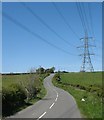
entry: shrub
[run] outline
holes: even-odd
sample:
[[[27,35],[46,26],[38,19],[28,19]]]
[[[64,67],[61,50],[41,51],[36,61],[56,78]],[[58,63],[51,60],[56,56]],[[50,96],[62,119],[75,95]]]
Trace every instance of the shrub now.
[[[58,81],[59,83],[61,80],[60,73],[57,73],[54,77],[54,79]]]
[[[2,107],[3,105],[2,110],[3,115],[8,114],[8,113],[13,111],[15,108],[15,107],[19,106],[18,107],[22,105],[25,101],[26,97],[26,94],[24,90],[17,84],[10,84],[12,85],[8,86],[8,88],[3,87],[2,92]]]

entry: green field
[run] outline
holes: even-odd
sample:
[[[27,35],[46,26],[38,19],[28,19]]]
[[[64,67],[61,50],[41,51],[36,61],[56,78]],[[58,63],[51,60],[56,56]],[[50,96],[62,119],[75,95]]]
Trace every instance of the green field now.
[[[0,92],[2,89],[2,75],[0,75]]]
[[[92,86],[100,87],[101,89],[102,85],[102,73],[100,72],[95,73],[97,72],[93,73],[76,73],[62,74],[61,79],[62,77],[62,82],[65,83],[75,84],[75,85],[79,83],[81,84],[79,85],[85,86],[94,85]]]
[[[46,74],[22,74],[18,75],[2,75],[2,86],[3,96],[2,94],[3,98],[3,116],[7,116],[11,114],[13,114],[18,111],[30,105],[31,105],[40,99],[41,99],[45,96],[46,92],[46,91],[43,85],[43,79],[48,75]],[[28,93],[27,91],[28,89]]]
[[[59,87],[67,91],[75,98],[82,115],[82,117],[87,118],[102,118],[102,97],[104,97],[104,94],[102,92],[102,73],[100,72],[97,72],[93,73],[64,73],[56,74],[54,78],[53,77],[53,82],[55,86]],[[57,80],[57,76],[60,76],[61,80],[59,81]],[[83,98],[86,101],[82,101]]]
[[[21,86],[23,82],[24,85],[27,85],[31,79],[35,80],[35,84],[38,88],[40,85],[41,84],[39,79],[38,79],[40,76],[36,74],[25,74],[23,75],[3,75],[2,78],[2,87],[8,87],[12,84],[21,84]]]

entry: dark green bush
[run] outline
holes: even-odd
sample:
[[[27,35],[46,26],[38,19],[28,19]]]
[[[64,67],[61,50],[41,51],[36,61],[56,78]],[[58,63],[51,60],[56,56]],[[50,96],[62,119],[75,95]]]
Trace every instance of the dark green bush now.
[[[54,77],[54,79],[58,81],[58,82],[62,82],[61,81],[60,73],[57,73]]]
[[[82,86],[79,86],[80,89],[85,90],[86,90],[86,87]]]
[[[23,104],[24,104],[26,98],[26,94],[24,90],[17,84],[10,84],[12,85],[8,86],[8,88],[3,87],[2,92],[2,111],[3,115],[5,115],[9,113],[9,112],[13,113],[12,112],[15,108],[16,107],[17,108]]]

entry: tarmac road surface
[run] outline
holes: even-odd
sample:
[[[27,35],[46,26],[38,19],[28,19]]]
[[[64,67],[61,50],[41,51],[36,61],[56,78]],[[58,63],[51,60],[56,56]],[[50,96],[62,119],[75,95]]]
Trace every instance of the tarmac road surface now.
[[[55,87],[52,83],[52,81],[51,81],[54,75],[54,74],[49,75],[51,76],[46,77],[44,81],[44,85],[47,91],[47,95],[44,98],[33,105],[19,112],[14,115],[9,117],[10,118],[37,118],[37,120],[41,119],[42,118],[81,118],[81,115],[74,98],[67,92],[59,88]]]

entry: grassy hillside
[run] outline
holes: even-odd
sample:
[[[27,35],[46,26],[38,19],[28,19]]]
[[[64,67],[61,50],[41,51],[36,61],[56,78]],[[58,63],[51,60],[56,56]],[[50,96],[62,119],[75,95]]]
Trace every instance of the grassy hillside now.
[[[102,87],[102,73],[101,72],[89,73],[85,73],[79,72],[81,73],[74,73],[62,74],[61,76],[63,84],[64,83],[69,83],[74,85],[75,84],[81,83],[80,84],[80,85],[85,86],[93,85],[94,86],[98,87]]]
[[[3,102],[3,116],[7,116],[13,114],[18,111],[32,104],[38,100],[43,98],[46,93],[46,91],[43,85],[43,79],[48,75],[46,74],[23,74],[19,75],[3,75],[2,78],[2,86],[3,96],[2,94]]]
[[[0,93],[2,89],[2,75],[0,75]]]
[[[88,118],[101,118],[102,116],[102,97],[104,97],[104,94],[102,92],[102,73],[100,72],[96,72],[94,73],[66,73],[56,74],[53,80],[54,85],[56,85],[56,86],[61,88],[67,91],[75,98],[79,108],[83,117]],[[58,76],[60,76],[60,81],[57,80]],[[86,101],[82,101],[83,98]]]

